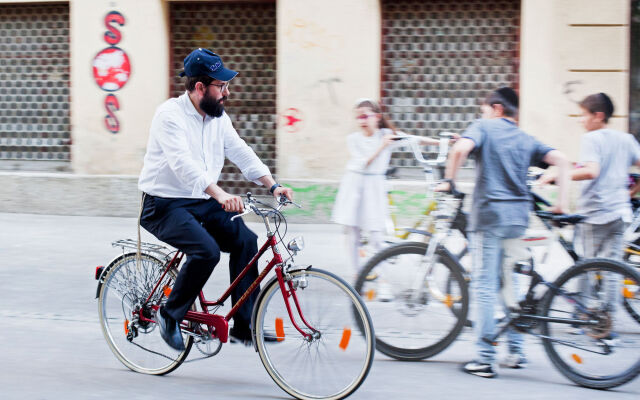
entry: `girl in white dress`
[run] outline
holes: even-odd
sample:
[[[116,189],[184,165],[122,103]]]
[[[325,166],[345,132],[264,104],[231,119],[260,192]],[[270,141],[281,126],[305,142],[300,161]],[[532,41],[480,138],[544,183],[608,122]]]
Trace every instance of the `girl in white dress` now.
[[[383,242],[383,235],[388,214],[388,202],[385,181],[385,174],[388,167],[392,151],[405,144],[393,139],[406,134],[395,130],[391,123],[384,117],[377,102],[369,99],[361,99],[356,103],[355,112],[360,130],[347,136],[347,145],[350,155],[345,174],[341,181],[332,214],[332,221],[347,226],[348,248],[353,270],[356,274],[360,271],[359,248],[363,231],[368,231],[371,244],[376,252],[381,249]],[[439,141],[429,138],[422,138],[420,144],[437,145]]]

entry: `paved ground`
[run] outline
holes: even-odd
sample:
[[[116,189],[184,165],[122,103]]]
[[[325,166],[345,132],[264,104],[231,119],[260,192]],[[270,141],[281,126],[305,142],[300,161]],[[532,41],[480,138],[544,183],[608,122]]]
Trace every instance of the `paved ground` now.
[[[107,263],[121,251],[110,246],[111,240],[135,237],[135,220],[127,218],[76,217],[0,213],[0,349],[0,399],[141,399],[202,397],[207,396],[218,399],[258,399],[287,398],[268,376],[254,351],[243,347],[226,345],[218,356],[208,360],[186,363],[168,376],[154,377],[131,372],[118,362],[105,344],[97,319],[96,283],[93,277],[95,266]],[[474,357],[470,332],[466,332],[450,348],[432,360],[412,363],[394,361],[378,353],[368,379],[352,399],[443,399],[527,399],[550,398],[577,399],[638,399],[640,395],[640,379],[612,391],[595,391],[574,386],[553,368],[536,339],[529,339],[527,343],[530,367],[524,370],[501,369],[500,379],[488,380],[466,375],[459,371],[459,364]],[[344,271],[346,260],[341,229],[335,225],[290,225],[290,236],[303,233],[308,247],[297,260],[339,272]],[[228,280],[224,258],[206,288],[212,293]],[[558,266],[569,261],[553,253]],[[256,232],[262,232],[260,225],[250,224]],[[197,350],[189,357],[198,357]]]

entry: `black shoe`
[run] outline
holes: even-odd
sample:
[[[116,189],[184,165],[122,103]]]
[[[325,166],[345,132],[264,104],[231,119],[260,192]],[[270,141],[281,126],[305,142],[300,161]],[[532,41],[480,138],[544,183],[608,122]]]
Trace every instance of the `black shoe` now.
[[[179,326],[176,320],[175,320],[165,313],[163,308],[160,308],[156,314],[156,319],[160,332],[162,338],[169,346],[178,351],[182,351],[186,349],[185,348],[182,336],[180,330]]]
[[[494,365],[487,363],[483,363],[475,361],[472,361],[465,364],[462,369],[465,372],[474,375],[486,378],[493,378],[497,376]]]
[[[250,328],[236,328],[235,326],[230,329],[229,333],[230,343],[240,343],[250,347],[253,343],[253,341]],[[279,342],[284,339],[279,340],[274,332],[269,331],[265,331],[264,336],[264,341],[268,343]]]
[[[238,328],[234,325],[229,332],[229,337],[230,343],[236,344],[237,343],[243,344],[248,347],[252,345],[253,341],[252,340],[251,332],[249,328]]]

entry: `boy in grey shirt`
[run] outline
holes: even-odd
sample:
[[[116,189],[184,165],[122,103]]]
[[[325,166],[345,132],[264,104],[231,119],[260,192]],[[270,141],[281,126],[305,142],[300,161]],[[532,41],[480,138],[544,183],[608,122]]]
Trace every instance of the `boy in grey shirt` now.
[[[579,104],[581,111],[580,121],[587,132],[581,139],[580,163],[571,172],[571,180],[582,181],[581,194],[578,204],[578,213],[588,216],[584,223],[576,226],[576,245],[582,256],[587,258],[602,257],[621,260],[623,256],[623,235],[626,225],[631,221],[632,213],[628,188],[628,174],[630,165],[640,166],[640,146],[635,138],[630,134],[607,128],[608,121],[615,109],[609,97],[602,92],[585,97]],[[607,294],[611,297],[608,304],[615,305],[619,299],[619,282],[608,280]],[[550,182],[556,177],[552,174],[546,174],[540,180],[541,184]],[[588,290],[587,282],[583,282],[585,286],[582,290]],[[604,339],[616,339],[613,337]]]
[[[517,125],[518,97],[514,90],[506,87],[492,92],[481,107],[483,118],[473,123],[451,149],[445,173],[445,181],[437,187],[436,191],[447,191],[451,190],[457,171],[472,151],[476,158],[476,178],[470,222],[471,255],[473,260],[472,299],[476,303],[477,314],[474,321],[478,354],[476,359],[464,365],[463,370],[468,373],[487,378],[495,377],[495,348],[482,339],[495,333],[494,309],[498,303],[498,282],[502,269],[504,248],[514,239],[524,236],[528,223],[532,199],[526,184],[528,167],[542,162],[559,166],[561,172],[559,205],[554,208],[553,212],[562,212],[566,209],[567,193],[564,182],[568,181],[568,164],[563,154],[543,144],[521,130]],[[521,334],[509,332],[509,358],[506,365],[513,368],[522,368],[526,362],[523,354]],[[504,276],[505,281],[514,277]]]
[[[625,225],[631,221],[632,214],[628,187],[629,166],[640,165],[640,146],[635,138],[630,134],[607,128],[608,121],[614,110],[613,104],[607,94],[599,93],[587,97],[579,103],[581,110],[580,122],[587,132],[581,139],[580,163],[571,172],[571,180],[582,181],[580,198],[578,202],[578,213],[588,216],[584,224],[579,225],[577,234],[578,244],[583,246],[583,256],[622,259],[623,251],[623,241],[622,237]],[[540,178],[540,183],[549,183],[555,179],[555,175],[550,173]]]

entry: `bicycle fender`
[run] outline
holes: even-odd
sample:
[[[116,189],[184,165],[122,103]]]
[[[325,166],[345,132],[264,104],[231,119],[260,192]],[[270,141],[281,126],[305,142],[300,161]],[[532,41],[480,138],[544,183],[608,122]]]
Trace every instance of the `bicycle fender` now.
[[[112,259],[106,267],[104,267],[98,279],[97,289],[95,298],[97,299],[99,296],[101,288],[104,282],[106,277],[109,272],[117,262],[124,258],[131,256],[135,257],[138,253],[132,252],[128,253],[124,253]],[[144,254],[145,256],[154,258],[161,262],[160,260],[155,257],[151,256],[148,254]]]
[[[312,266],[312,265],[305,266],[301,265],[296,265],[289,269],[288,272],[293,272],[303,270],[307,270],[313,267]]]

